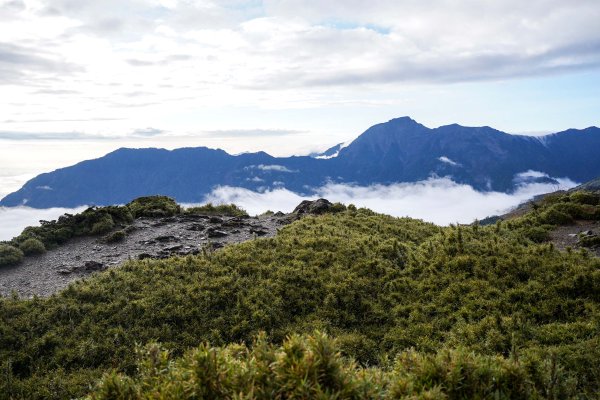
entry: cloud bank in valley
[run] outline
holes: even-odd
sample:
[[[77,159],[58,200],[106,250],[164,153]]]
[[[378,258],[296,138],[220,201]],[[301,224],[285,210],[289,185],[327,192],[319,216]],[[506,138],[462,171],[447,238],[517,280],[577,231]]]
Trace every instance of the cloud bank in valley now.
[[[276,211],[291,212],[302,200],[323,197],[333,202],[352,203],[359,207],[366,207],[378,212],[400,217],[407,216],[444,225],[452,223],[470,223],[475,220],[502,213],[536,195],[573,187],[576,183],[568,179],[558,179],[559,184],[536,183],[523,185],[513,194],[494,192],[479,192],[467,185],[459,184],[447,178],[433,178],[416,183],[402,183],[391,185],[355,186],[340,184],[330,184],[317,189],[313,196],[305,197],[283,188],[266,191],[261,193],[242,188],[222,186],[217,188],[205,198],[205,202],[220,203],[234,203],[245,209],[253,216],[269,210]],[[74,209],[57,208],[47,209],[35,209],[24,207],[0,208],[0,240],[7,240],[19,234],[26,226],[37,225],[40,220],[53,220],[65,213],[77,213],[83,211],[85,207]]]
[[[54,220],[65,213],[69,213],[73,214],[81,212],[88,207],[81,207],[73,209],[62,208],[40,209],[34,209],[26,207],[18,207],[10,208],[0,207],[0,240],[8,240],[20,234],[26,226],[38,226],[40,220]]]
[[[418,183],[402,183],[391,185],[355,186],[340,184],[330,184],[316,190],[315,194],[311,199],[322,197],[330,200],[369,208],[375,211],[396,216],[409,216],[444,225],[452,223],[469,223],[476,219],[505,212],[536,195],[573,187],[577,184],[569,179],[558,179],[559,185],[543,183],[523,184],[515,193],[509,194],[497,192],[478,192],[470,186],[456,183],[448,178],[432,178]],[[268,210],[290,212],[300,202],[307,198],[283,188],[258,193],[246,189],[226,186],[215,189],[205,200],[215,203],[234,203],[244,208],[251,214],[259,214]]]

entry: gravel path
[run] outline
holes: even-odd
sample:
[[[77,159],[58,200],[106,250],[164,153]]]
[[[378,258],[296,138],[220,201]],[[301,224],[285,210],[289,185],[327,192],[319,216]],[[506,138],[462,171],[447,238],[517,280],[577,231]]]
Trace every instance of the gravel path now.
[[[258,237],[270,237],[275,235],[279,227],[288,223],[290,219],[285,214],[247,218],[183,215],[165,218],[142,218],[135,220],[130,229],[130,233],[120,243],[106,243],[99,237],[87,237],[75,238],[64,245],[41,255],[26,257],[19,266],[0,268],[0,295],[7,296],[14,292],[23,297],[48,296],[64,288],[72,281],[88,276],[94,272],[117,266],[128,259],[163,258],[175,255],[197,254],[206,246],[215,249],[231,243],[238,243]]]

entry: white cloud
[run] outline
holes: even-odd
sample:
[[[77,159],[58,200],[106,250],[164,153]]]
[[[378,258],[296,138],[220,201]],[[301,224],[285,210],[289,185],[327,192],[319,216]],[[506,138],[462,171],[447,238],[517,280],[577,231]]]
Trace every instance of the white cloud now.
[[[227,103],[275,106],[300,100],[298,94],[287,93],[284,97],[250,93],[239,88],[258,88],[276,91],[319,86],[354,86],[369,83],[392,85],[397,82],[454,82],[527,76],[583,68],[597,68],[600,63],[600,8],[595,0],[568,2],[556,0],[481,2],[469,1],[461,3],[438,0],[433,2],[380,0],[369,2],[332,0],[327,2],[267,0],[248,3],[240,1],[168,1],[110,0],[102,1],[39,0],[25,2],[0,2],[0,38],[0,81],[21,83],[19,89],[11,89],[37,113],[51,115],[57,110],[73,109],[73,113],[118,112],[124,107],[180,102],[207,105]],[[34,106],[33,96],[45,92],[57,95]],[[31,46],[26,49],[13,44],[27,42]]]
[[[549,178],[549,174],[545,173],[539,171],[529,170],[528,171],[522,172],[517,174],[516,177],[517,179],[538,178]]]
[[[284,166],[280,165],[268,165],[260,164],[260,165],[245,167],[248,168],[254,168],[258,169],[262,171],[273,171],[278,172],[295,173],[300,172],[296,170],[292,170]]]
[[[445,156],[442,156],[438,158],[439,161],[455,166],[460,166],[461,164],[454,161]]]
[[[34,209],[26,207],[18,207],[8,208],[0,207],[0,240],[8,240],[20,234],[26,226],[38,226],[40,220],[55,220],[60,216],[66,213],[75,214],[83,211],[87,207],[81,207],[73,209],[60,208],[42,209]]]
[[[558,179],[559,185],[535,183],[523,185],[513,194],[494,192],[481,193],[469,186],[458,184],[447,178],[431,179],[415,183],[406,183],[387,186],[379,185],[364,187],[339,184],[330,184],[316,190],[311,199],[322,197],[334,202],[351,203],[361,207],[366,207],[378,212],[395,216],[407,216],[444,225],[452,223],[469,223],[476,219],[481,219],[491,215],[501,214],[536,195],[573,187],[575,183],[566,179]],[[269,190],[259,193],[247,189],[231,187],[218,187],[203,200],[217,204],[234,203],[245,209],[252,215],[260,214],[268,210],[290,212],[305,198],[284,188]],[[86,207],[74,209],[55,208],[49,209],[34,209],[25,207],[0,208],[0,240],[8,240],[17,235],[27,226],[38,225],[39,220],[53,220],[65,213],[77,213],[83,211]]]
[[[447,178],[433,178],[422,182],[397,184],[388,186],[378,185],[364,187],[339,184],[330,184],[316,190],[311,199],[322,197],[334,202],[338,201],[347,204],[352,203],[360,207],[366,207],[378,212],[398,216],[409,216],[444,225],[452,223],[469,223],[476,219],[481,219],[491,215],[501,214],[536,195],[551,192],[562,188],[566,189],[575,186],[574,182],[564,179],[559,179],[559,185],[545,184],[540,183],[523,185],[513,194],[494,192],[481,193],[469,186],[458,184]],[[243,188],[227,187],[218,187],[204,200],[216,203],[234,203],[244,208],[251,214],[259,214],[267,210],[289,212],[305,198],[284,188],[257,193]]]

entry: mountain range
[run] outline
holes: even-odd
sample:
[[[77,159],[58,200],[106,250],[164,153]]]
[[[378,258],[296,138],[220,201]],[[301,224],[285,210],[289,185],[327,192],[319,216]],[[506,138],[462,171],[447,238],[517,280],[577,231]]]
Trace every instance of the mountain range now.
[[[420,181],[433,176],[446,176],[458,183],[467,184],[481,191],[511,192],[525,182],[554,182],[554,177],[567,178],[577,182],[585,182],[600,175],[600,128],[572,129],[539,137],[509,134],[489,127],[466,127],[454,124],[431,129],[406,116],[372,126],[347,146],[339,144],[322,153],[309,156],[274,157],[264,152],[231,155],[222,150],[203,147],[170,150],[150,148],[142,149],[121,148],[100,158],[81,162],[75,165],[39,175],[26,183],[21,189],[4,197],[0,202],[1,207],[25,205],[37,208],[122,204],[141,196],[159,194],[168,195],[183,203],[199,202],[217,186],[235,186],[258,192],[281,187],[307,196],[316,188],[332,182],[356,185],[388,184]]]

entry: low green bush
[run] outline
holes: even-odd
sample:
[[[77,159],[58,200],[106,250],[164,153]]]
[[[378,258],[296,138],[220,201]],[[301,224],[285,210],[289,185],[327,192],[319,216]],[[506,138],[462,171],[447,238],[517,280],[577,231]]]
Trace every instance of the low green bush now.
[[[32,255],[45,253],[46,249],[44,245],[40,240],[33,238],[28,238],[19,244],[20,250],[26,255]]]
[[[23,252],[18,248],[11,245],[5,244],[0,243],[0,267],[4,266],[8,266],[17,264],[21,262],[24,256]]]
[[[115,226],[115,224],[112,218],[109,214],[105,214],[99,221],[93,224],[90,233],[93,235],[98,235],[105,234],[111,231]]]
[[[562,211],[555,205],[551,206],[551,207],[540,213],[540,219],[541,223],[555,225],[565,225],[573,223],[573,217],[570,215]]]
[[[212,203],[208,203],[201,206],[188,208],[184,211],[189,214],[212,215],[223,215],[237,217],[243,217],[248,216],[247,212],[243,209],[234,204],[225,204],[213,205]]]
[[[339,202],[335,202],[337,203],[333,203],[329,210],[330,212],[334,213],[346,211],[346,206],[343,204]]]
[[[524,236],[536,243],[542,243],[550,240],[550,234],[548,230],[542,227],[537,226],[535,227],[524,228],[523,232]]]
[[[581,236],[578,243],[580,246],[587,247],[596,247],[600,246],[600,235],[585,235]]]
[[[105,241],[108,243],[114,243],[123,241],[127,235],[126,231],[124,230],[119,230],[110,234],[105,237]]]
[[[578,191],[570,194],[570,199],[575,202],[580,204],[593,205],[598,205],[600,202],[600,194],[592,192],[584,191]]]
[[[156,344],[149,344],[139,353],[138,374],[131,376],[115,373],[106,374],[87,399],[92,400],[135,399],[245,399],[260,400],[283,399],[468,399],[508,399],[568,398],[576,394],[575,385],[565,372],[548,373],[546,365],[523,359],[476,355],[464,350],[441,350],[431,355],[411,350],[400,353],[390,369],[360,367],[352,360],[342,356],[335,340],[317,332],[309,336],[291,335],[279,346],[269,344],[262,335],[251,348],[234,343],[221,348],[203,344],[180,358],[173,358],[168,351]]]
[[[133,218],[148,217],[166,217],[176,215],[181,212],[181,207],[172,198],[165,196],[149,196],[138,198],[127,204],[128,209],[132,212]]]

